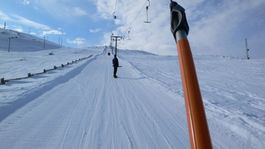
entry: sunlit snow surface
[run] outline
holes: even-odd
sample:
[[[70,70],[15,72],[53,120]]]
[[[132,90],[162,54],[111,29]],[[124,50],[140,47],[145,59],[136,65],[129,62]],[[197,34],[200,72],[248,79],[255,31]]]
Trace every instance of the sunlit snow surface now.
[[[182,88],[177,57],[173,56],[159,56],[139,51],[120,51],[119,56],[121,66],[118,71],[118,79],[112,78],[112,67],[111,63],[112,57],[102,53],[103,48],[91,48],[89,49],[62,49],[33,52],[0,52],[0,77],[13,77],[25,75],[29,72],[36,72],[79,58],[93,54],[92,58],[70,66],[66,68],[24,80],[9,82],[5,85],[0,85],[0,148],[55,148],[104,148],[108,149],[143,148],[157,149],[172,148],[189,148],[188,135]],[[246,61],[242,59],[218,56],[194,56],[200,85],[205,106],[213,144],[214,148],[263,149],[265,144],[265,64],[264,59]],[[48,55],[52,51],[55,55]]]
[[[95,48],[91,49],[73,49],[64,48],[60,49],[55,49],[47,50],[32,52],[8,52],[0,51],[0,78],[11,79],[15,78],[26,77],[30,73],[36,73],[43,72],[44,69],[50,69],[56,66],[61,66],[61,64],[66,64],[75,60],[102,52],[101,48],[99,49]],[[81,62],[73,65],[67,66],[63,69],[61,69],[49,72],[43,75],[35,76],[29,79],[16,81],[11,81],[5,86],[1,86],[3,90],[1,90],[0,99],[2,100],[6,100],[10,101],[11,97],[17,98],[17,93],[19,94],[23,91],[29,90],[29,88],[33,88],[37,85],[41,85],[41,84],[54,79],[63,74],[70,71],[77,65],[84,63],[84,61]],[[53,56],[48,54],[53,53]]]
[[[264,138],[265,140],[265,59],[247,60],[238,58],[219,56],[195,56],[195,60],[198,77],[206,111],[213,143],[215,148],[247,148],[260,149],[264,148],[265,143]],[[128,60],[132,65],[145,75],[157,81],[167,88],[171,91],[183,96],[178,61],[177,57],[149,55],[138,51],[136,54],[132,54],[128,51],[124,53],[124,59]]]

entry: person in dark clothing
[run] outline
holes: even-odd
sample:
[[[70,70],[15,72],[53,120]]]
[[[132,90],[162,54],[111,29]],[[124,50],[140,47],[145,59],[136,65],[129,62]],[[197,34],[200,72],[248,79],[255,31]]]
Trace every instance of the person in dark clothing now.
[[[116,75],[118,67],[119,67],[119,62],[116,55],[114,55],[114,57],[112,61],[113,66],[114,68],[113,77],[116,78],[117,78],[117,75]]]

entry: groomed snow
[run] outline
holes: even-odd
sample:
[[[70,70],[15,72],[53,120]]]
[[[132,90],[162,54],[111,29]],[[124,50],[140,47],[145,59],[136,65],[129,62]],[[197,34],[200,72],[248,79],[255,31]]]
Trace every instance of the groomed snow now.
[[[93,49],[87,50],[55,50],[55,55],[51,56],[44,52],[34,52],[24,53],[28,62],[15,61],[20,58],[15,52],[13,56],[5,56],[5,61],[0,68],[15,67],[14,72],[8,73],[1,72],[0,75],[25,74],[23,70],[15,66],[28,67],[33,71],[43,65],[47,66],[77,57],[93,53],[93,57],[69,68],[27,80],[12,82],[0,87],[0,148],[45,148],[49,149],[68,148],[104,148],[108,149],[143,148],[157,149],[176,148],[189,148],[187,124],[177,58],[173,56],[159,56],[139,51],[121,51],[119,56],[122,67],[118,70],[118,79],[112,78],[112,56],[107,56],[106,53],[100,54],[104,49]],[[210,56],[204,57],[200,56],[195,58],[197,70],[214,148],[221,149],[233,148],[248,149],[260,149],[264,148],[265,128],[265,79],[265,60],[244,60],[235,58]]]
[[[262,149],[265,145],[265,95],[265,59],[256,59],[248,60],[231,57],[217,56],[195,56],[195,61],[197,68],[198,77],[206,111],[214,148],[221,148],[225,149],[229,148],[252,149]],[[122,57],[128,61],[143,74],[156,81],[176,94],[183,96],[178,62],[178,58],[173,56],[160,56],[152,55],[137,51],[134,55],[129,51],[124,51]]]
[[[0,57],[1,61],[0,68],[0,78],[11,79],[15,78],[26,77],[28,73],[36,73],[43,72],[43,69],[50,69],[55,66],[59,66],[68,62],[72,62],[74,60],[92,55],[91,60],[96,55],[102,52],[102,48],[85,49],[74,49],[60,48],[62,49],[45,50],[33,52],[8,52],[0,51]],[[16,100],[22,93],[30,91],[30,90],[55,79],[74,69],[75,67],[81,65],[86,61],[81,61],[81,62],[73,65],[67,66],[63,69],[59,69],[54,71],[49,72],[43,75],[31,77],[30,79],[15,81],[11,81],[6,85],[1,87],[0,102],[5,101],[4,103],[9,102]],[[48,55],[52,52],[55,55]],[[0,107],[2,106],[0,103]]]

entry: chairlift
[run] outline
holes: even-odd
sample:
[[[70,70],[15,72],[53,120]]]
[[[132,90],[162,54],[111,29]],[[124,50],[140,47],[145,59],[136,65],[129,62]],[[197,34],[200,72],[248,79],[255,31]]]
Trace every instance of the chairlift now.
[[[148,1],[148,6],[150,6],[150,0],[146,0]]]
[[[143,22],[146,23],[151,23],[151,21],[149,21],[148,10],[149,10],[149,6],[146,6],[146,21]]]
[[[118,0],[116,0],[114,10],[112,16],[113,14],[113,19],[116,20],[117,19],[117,15],[114,13],[116,13]]]
[[[117,18],[117,16],[114,11],[113,13],[112,16],[113,14],[113,19],[116,20]]]
[[[148,1],[148,5],[146,7],[146,21],[143,22],[145,23],[151,23],[151,21],[149,21],[149,10],[150,4],[150,0],[146,0]]]

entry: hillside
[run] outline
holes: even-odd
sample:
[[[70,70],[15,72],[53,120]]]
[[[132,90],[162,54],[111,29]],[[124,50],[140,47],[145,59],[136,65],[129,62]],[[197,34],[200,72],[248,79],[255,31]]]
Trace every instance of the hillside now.
[[[51,49],[60,48],[60,46],[58,44],[51,42],[47,40],[45,42],[45,49],[44,46],[44,39],[28,34],[12,30],[4,29],[0,28],[0,50],[3,51],[8,51],[9,43],[9,38],[11,38],[10,51],[16,51],[20,52],[25,51],[37,51],[47,49]]]

